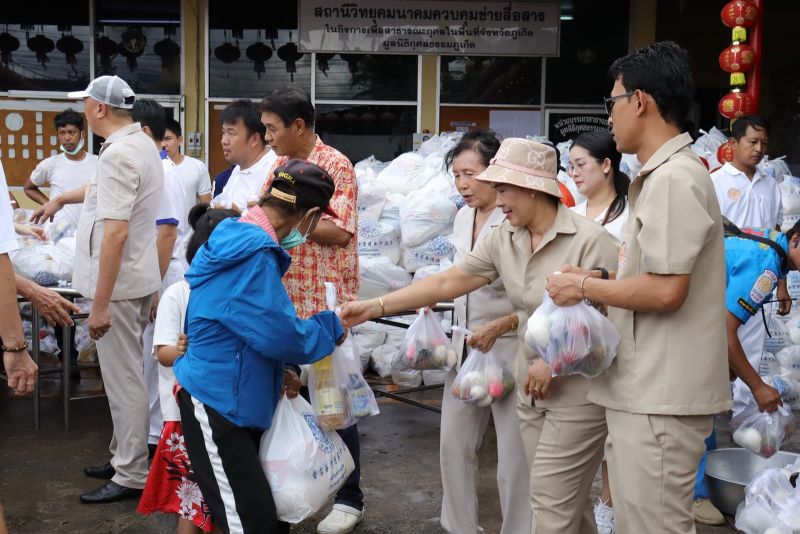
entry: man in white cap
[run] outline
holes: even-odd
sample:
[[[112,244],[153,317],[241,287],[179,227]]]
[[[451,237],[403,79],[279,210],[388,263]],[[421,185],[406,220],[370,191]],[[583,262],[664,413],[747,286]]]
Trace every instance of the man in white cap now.
[[[94,132],[106,139],[101,148],[96,170],[88,185],[76,235],[77,242],[73,287],[93,303],[87,322],[91,337],[95,340],[114,427],[110,448],[112,456],[109,464],[84,469],[87,476],[111,480],[99,488],[80,497],[83,503],[103,503],[138,497],[146,481],[148,451],[147,447],[148,403],[142,372],[142,331],[149,318],[151,296],[161,286],[154,228],[163,187],[163,170],[158,151],[152,140],[131,117],[135,95],[127,83],[117,76],[102,76],[92,81],[84,92],[69,93],[69,98],[84,98],[84,111],[89,125]]]

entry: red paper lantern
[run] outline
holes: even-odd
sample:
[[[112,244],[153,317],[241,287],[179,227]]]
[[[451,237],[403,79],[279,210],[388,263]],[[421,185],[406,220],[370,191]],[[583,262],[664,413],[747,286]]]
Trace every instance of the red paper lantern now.
[[[755,62],[755,53],[751,46],[744,44],[739,45],[732,45],[723,50],[719,57],[719,65],[724,71],[729,73],[750,71],[753,67]]]
[[[751,27],[756,23],[758,15],[758,6],[751,0],[732,0],[725,5],[721,12],[721,18],[724,25],[730,28],[738,26],[746,28]]]
[[[733,91],[724,96],[720,101],[718,107],[721,115],[729,119],[735,120],[742,116],[754,113],[757,107],[756,100],[747,93],[737,91]]]
[[[729,139],[718,148],[716,155],[718,161],[722,164],[729,162],[733,160],[733,151],[732,140]]]

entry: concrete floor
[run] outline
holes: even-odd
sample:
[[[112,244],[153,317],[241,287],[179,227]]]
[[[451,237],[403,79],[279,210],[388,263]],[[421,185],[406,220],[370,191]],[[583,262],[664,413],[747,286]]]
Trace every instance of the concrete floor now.
[[[174,532],[175,519],[163,515],[144,517],[136,514],[134,501],[95,506],[81,505],[77,499],[80,494],[96,487],[99,482],[82,476],[82,467],[104,462],[107,458],[107,445],[112,429],[105,399],[74,402],[72,426],[68,433],[63,430],[60,401],[56,398],[43,400],[41,429],[37,432],[32,428],[32,403],[30,399],[14,399],[0,395],[0,497],[5,507],[10,530],[13,534],[42,533],[140,534]],[[441,492],[438,458],[439,414],[384,399],[380,401],[381,415],[367,419],[360,424],[362,455],[362,487],[365,493],[366,519],[354,532],[361,534],[438,533]],[[482,449],[479,482],[480,521],[488,534],[500,532],[500,513],[494,470],[496,448],[493,430],[489,429]],[[328,510],[323,510],[319,515],[295,527],[292,532],[313,534],[317,522]],[[720,446],[726,446],[730,438],[726,418],[718,418]],[[437,404],[441,399],[441,389],[415,394],[417,399]],[[699,527],[699,534],[722,534],[736,529]],[[800,443],[795,441],[788,449],[798,451]]]

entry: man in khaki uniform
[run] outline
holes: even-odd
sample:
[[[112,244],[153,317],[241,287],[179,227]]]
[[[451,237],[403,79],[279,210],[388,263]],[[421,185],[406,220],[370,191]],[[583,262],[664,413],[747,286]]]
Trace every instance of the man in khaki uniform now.
[[[731,408],[725,332],[725,263],[720,210],[713,185],[704,166],[690,149],[691,136],[680,132],[692,101],[693,85],[685,51],[673,42],[654,43],[614,62],[609,72],[616,81],[606,104],[618,151],[637,154],[638,160],[646,162],[629,189],[630,215],[619,257],[618,273],[609,280],[600,280],[598,274],[567,266],[568,274],[549,276],[547,288],[557,304],[564,305],[586,298],[609,306],[609,315],[619,329],[622,339],[615,364],[591,384],[588,399],[606,407],[609,437],[606,451],[618,533],[695,533],[692,506],[695,474],[712,426],[712,415]]]
[[[87,120],[93,131],[106,139],[101,148],[96,170],[89,183],[76,234],[77,242],[73,286],[93,303],[87,322],[91,337],[95,340],[114,427],[110,448],[112,456],[110,464],[84,469],[87,476],[111,480],[96,490],[80,496],[83,503],[105,503],[138,496],[145,483],[148,469],[147,458],[148,403],[142,372],[142,332],[150,312],[150,296],[161,286],[154,229],[163,183],[163,169],[156,146],[130,115],[136,95],[123,80],[115,76],[104,76],[92,81],[86,91],[69,94],[75,98],[83,98]]]

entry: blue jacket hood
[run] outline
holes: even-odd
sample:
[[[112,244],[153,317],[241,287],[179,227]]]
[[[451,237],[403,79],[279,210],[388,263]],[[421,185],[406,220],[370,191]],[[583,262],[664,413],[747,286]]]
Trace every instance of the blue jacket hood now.
[[[281,277],[290,267],[291,257],[266,232],[255,224],[239,222],[239,218],[231,218],[223,221],[215,228],[207,242],[197,252],[185,276],[192,288],[202,285],[212,277],[240,263],[260,251],[267,249],[274,249]]]

